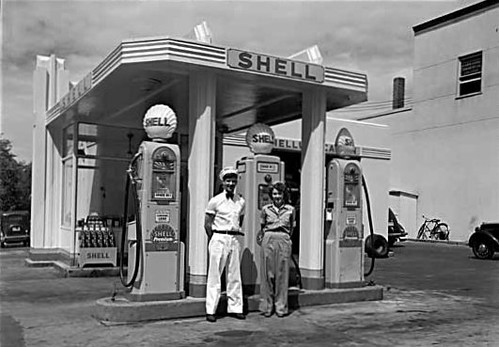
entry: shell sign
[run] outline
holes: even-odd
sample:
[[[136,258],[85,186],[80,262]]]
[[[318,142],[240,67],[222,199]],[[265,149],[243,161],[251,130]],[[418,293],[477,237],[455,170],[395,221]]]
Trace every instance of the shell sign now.
[[[177,125],[177,119],[175,113],[169,106],[162,104],[158,104],[149,108],[146,113],[143,120],[143,125],[144,129],[149,137],[154,141],[163,141],[170,138],[176,129]]]
[[[246,134],[246,142],[251,151],[256,154],[267,154],[271,152],[274,146],[275,136],[274,132],[268,125],[260,123],[256,123],[249,128]]]
[[[355,144],[353,138],[351,134],[347,128],[342,128],[338,133],[335,143],[336,151],[337,154],[342,157],[348,157],[356,154],[355,149]]]

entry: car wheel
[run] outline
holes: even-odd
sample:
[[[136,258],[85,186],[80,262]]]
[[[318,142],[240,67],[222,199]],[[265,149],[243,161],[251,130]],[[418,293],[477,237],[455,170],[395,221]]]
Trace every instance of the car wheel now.
[[[490,259],[493,257],[494,251],[491,245],[485,241],[481,240],[474,243],[472,249],[475,256],[480,259]]]
[[[437,226],[436,231],[437,229],[436,238],[436,239],[443,240],[448,240],[449,238],[449,233],[450,233],[448,225],[445,223],[441,223]]]

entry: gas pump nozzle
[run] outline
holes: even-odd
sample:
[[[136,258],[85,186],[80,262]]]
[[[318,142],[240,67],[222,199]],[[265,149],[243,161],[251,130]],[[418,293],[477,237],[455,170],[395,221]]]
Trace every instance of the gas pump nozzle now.
[[[142,155],[142,153],[141,152],[137,152],[131,160],[127,169],[126,172],[130,178],[132,184],[136,184],[137,181],[141,181],[142,179],[136,174],[136,170],[134,168],[135,163]]]

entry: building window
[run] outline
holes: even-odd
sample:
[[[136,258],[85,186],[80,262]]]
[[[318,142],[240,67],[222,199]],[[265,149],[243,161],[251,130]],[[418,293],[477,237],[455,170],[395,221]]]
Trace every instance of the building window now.
[[[479,52],[468,55],[459,58],[459,65],[458,96],[464,96],[481,92],[482,72],[482,52]]]

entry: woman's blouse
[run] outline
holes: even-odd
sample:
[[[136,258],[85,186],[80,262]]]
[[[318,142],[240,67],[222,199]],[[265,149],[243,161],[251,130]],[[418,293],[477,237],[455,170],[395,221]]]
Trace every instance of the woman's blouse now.
[[[261,224],[264,225],[263,232],[270,231],[285,232],[291,235],[292,231],[294,227],[295,219],[295,208],[289,204],[285,204],[278,208],[273,204],[269,204],[262,207],[261,218]]]

